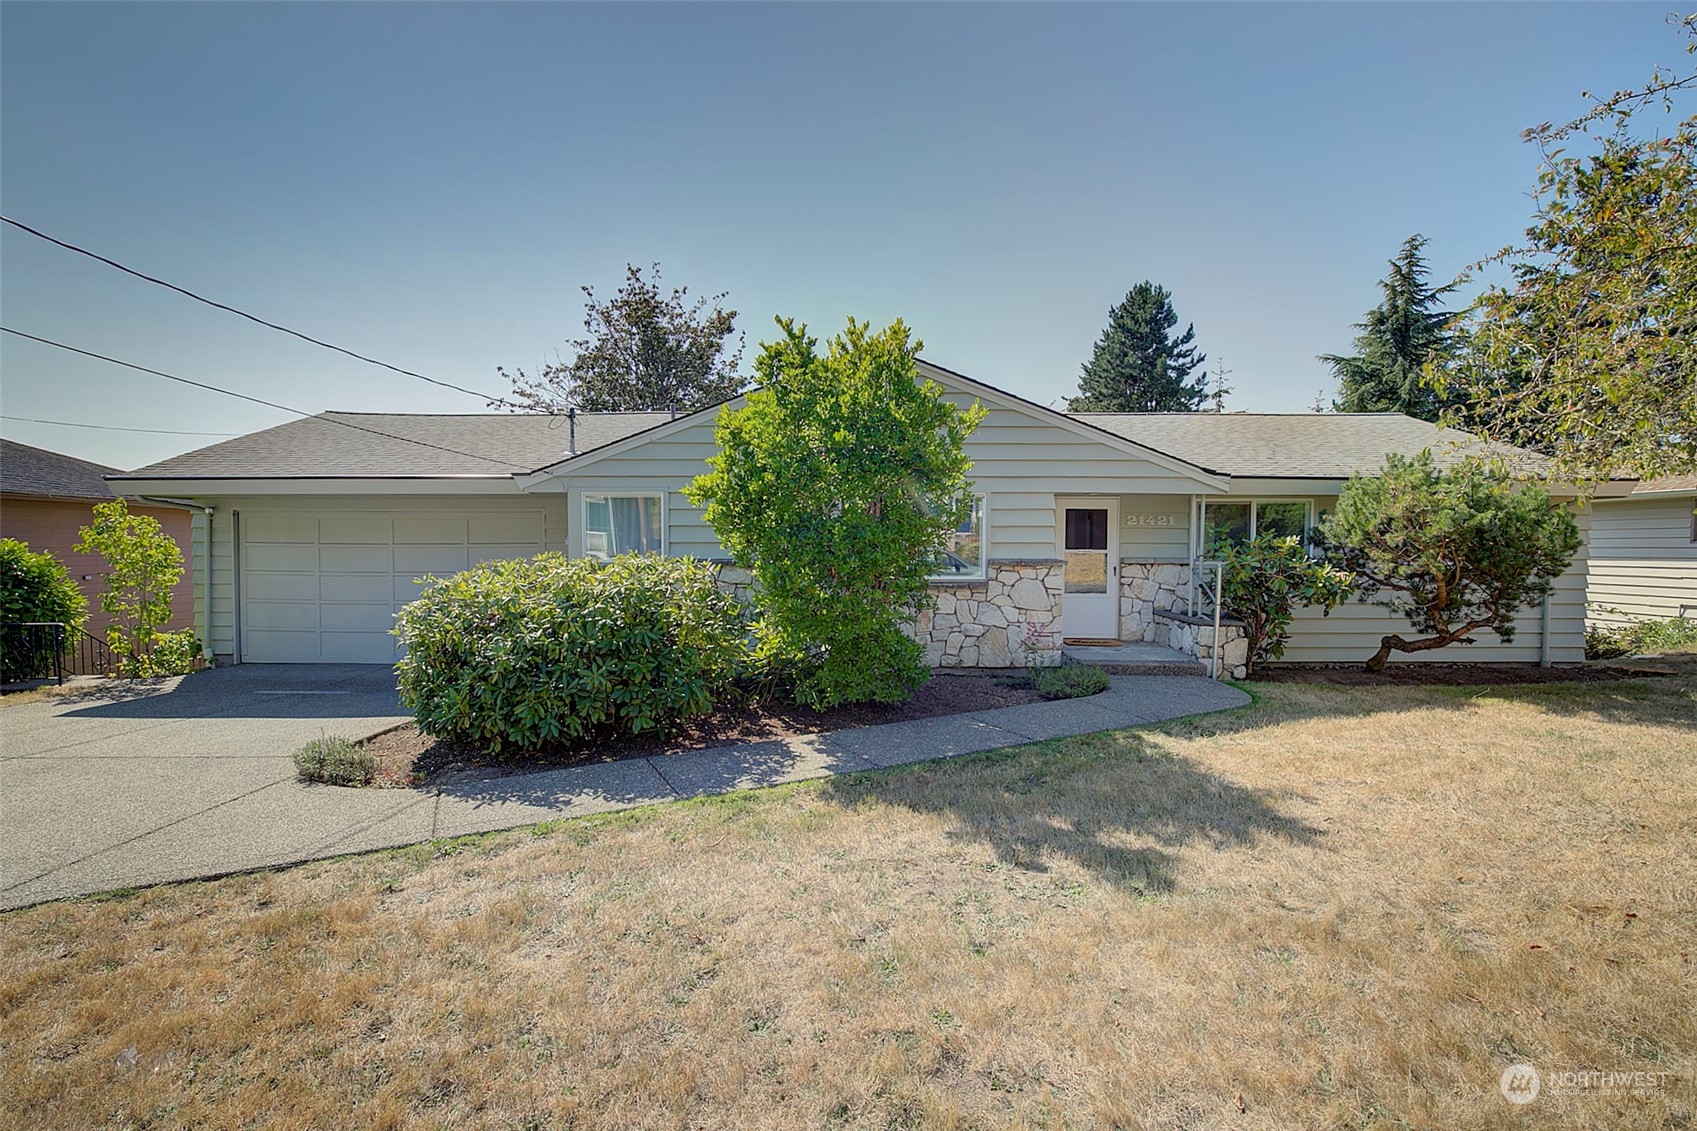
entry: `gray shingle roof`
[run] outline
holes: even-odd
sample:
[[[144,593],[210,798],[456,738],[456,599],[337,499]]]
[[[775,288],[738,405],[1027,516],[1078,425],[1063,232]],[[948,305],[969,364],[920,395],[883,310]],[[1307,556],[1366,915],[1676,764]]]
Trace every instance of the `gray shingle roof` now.
[[[102,476],[119,473],[119,469],[83,460],[9,440],[0,439],[0,490],[7,494],[78,499],[111,499],[113,495]]]
[[[250,478],[502,476],[532,471],[568,458],[570,446],[568,422],[564,416],[503,414],[445,415],[326,412],[170,458],[129,473],[138,478]],[[672,416],[664,412],[582,413],[577,420],[577,450],[581,454],[667,422]]]
[[[1130,414],[1072,413],[1076,419],[1217,473],[1237,477],[1285,477],[1339,479],[1380,468],[1387,453],[1412,455],[1429,448],[1440,465],[1451,463],[1466,453],[1491,452],[1512,458],[1519,468],[1532,471],[1545,461],[1532,453],[1502,445],[1488,445],[1469,434],[1399,414],[1263,414],[1198,412]]]

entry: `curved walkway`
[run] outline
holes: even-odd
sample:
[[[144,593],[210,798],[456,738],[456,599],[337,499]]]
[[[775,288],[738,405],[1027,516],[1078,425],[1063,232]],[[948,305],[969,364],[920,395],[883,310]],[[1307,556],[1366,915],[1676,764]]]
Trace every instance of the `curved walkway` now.
[[[410,720],[398,707],[391,667],[370,665],[290,666],[244,665],[171,680],[102,685],[64,698],[0,707],[0,909],[120,888],[213,876],[737,790],[972,753],[1231,708],[1250,702],[1243,691],[1194,676],[1117,676],[1103,695],[709,749],[500,777],[461,779],[424,790],[345,789],[300,783],[290,755],[302,743],[325,732],[358,739]]]

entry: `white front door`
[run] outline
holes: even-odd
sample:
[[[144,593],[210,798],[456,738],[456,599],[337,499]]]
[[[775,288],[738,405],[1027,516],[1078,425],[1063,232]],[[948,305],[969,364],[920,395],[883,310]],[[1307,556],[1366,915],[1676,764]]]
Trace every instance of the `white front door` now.
[[[1063,560],[1062,637],[1069,640],[1117,640],[1119,632],[1119,507],[1117,498],[1057,498],[1057,545]]]

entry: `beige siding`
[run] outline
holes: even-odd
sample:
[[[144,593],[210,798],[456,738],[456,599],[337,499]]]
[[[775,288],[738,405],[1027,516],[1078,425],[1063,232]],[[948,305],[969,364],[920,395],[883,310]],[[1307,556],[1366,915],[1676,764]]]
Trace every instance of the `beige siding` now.
[[[1697,616],[1697,544],[1691,541],[1693,499],[1638,498],[1595,503],[1592,525],[1592,563],[1588,590],[1589,617],[1592,624],[1616,624],[1633,620],[1679,616]]]
[[[1192,515],[1192,498],[1186,495],[1127,495],[1120,498],[1120,555],[1122,560],[1140,562],[1188,562],[1190,555],[1190,523]]]
[[[390,520],[408,515],[465,515],[469,521],[515,515],[542,515],[546,550],[566,550],[566,511],[559,496],[465,497],[375,496],[304,496],[285,498],[207,498],[196,500],[215,509],[210,519],[209,553],[196,559],[209,563],[209,568],[195,579],[196,620],[209,626],[212,653],[227,662],[235,654],[237,584],[234,545],[237,513],[245,529],[251,523],[276,527],[299,521],[325,522],[335,525],[359,524],[364,518]],[[405,572],[404,560],[394,567]]]
[[[718,539],[702,519],[702,511],[683,497],[682,488],[707,469],[707,459],[715,452],[713,419],[709,417],[660,438],[653,439],[614,455],[602,457],[575,473],[563,475],[535,491],[535,495],[557,498],[564,493],[571,529],[569,553],[578,557],[584,553],[581,534],[584,494],[658,493],[664,496],[666,553],[712,559],[725,555]]]
[[[1406,619],[1378,606],[1353,600],[1324,617],[1315,609],[1300,609],[1296,612],[1283,663],[1335,663],[1363,661],[1378,649],[1381,637],[1395,633],[1411,638],[1414,634]],[[1541,660],[1542,612],[1535,607],[1516,618],[1514,640],[1506,644],[1491,630],[1478,633],[1476,643],[1411,654],[1393,653],[1392,662],[1506,662],[1535,663]],[[1550,663],[1557,664],[1580,663],[1584,657],[1584,641],[1587,552],[1584,546],[1559,581],[1550,601]],[[1334,499],[1317,499],[1317,506],[1330,510]],[[1588,524],[1589,515],[1577,516],[1583,534]]]

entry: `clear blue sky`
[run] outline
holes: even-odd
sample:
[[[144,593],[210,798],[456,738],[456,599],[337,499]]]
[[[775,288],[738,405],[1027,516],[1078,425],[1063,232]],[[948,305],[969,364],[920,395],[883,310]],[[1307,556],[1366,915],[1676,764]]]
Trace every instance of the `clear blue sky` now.
[[[830,333],[849,315],[914,325],[930,359],[1045,403],[1069,393],[1112,304],[1145,277],[1167,285],[1203,348],[1233,369],[1231,409],[1303,411],[1327,380],[1315,354],[1345,350],[1390,255],[1409,232],[1425,232],[1440,276],[1516,237],[1526,223],[1537,158],[1518,132],[1583,110],[1580,92],[1630,85],[1684,59],[1662,5],[893,5],[7,4],[0,11],[0,197],[8,214],[154,274],[387,361],[491,392],[505,391],[494,367],[538,364],[581,328],[581,283],[611,292],[628,262],[660,261],[667,280],[703,294],[727,289],[753,349],[781,312]],[[5,324],[308,410],[481,411],[480,403],[295,342],[7,230],[0,239]],[[0,343],[0,403],[5,414],[135,427],[242,432],[288,417],[9,338]],[[3,422],[6,436],[129,468],[209,440]]]

